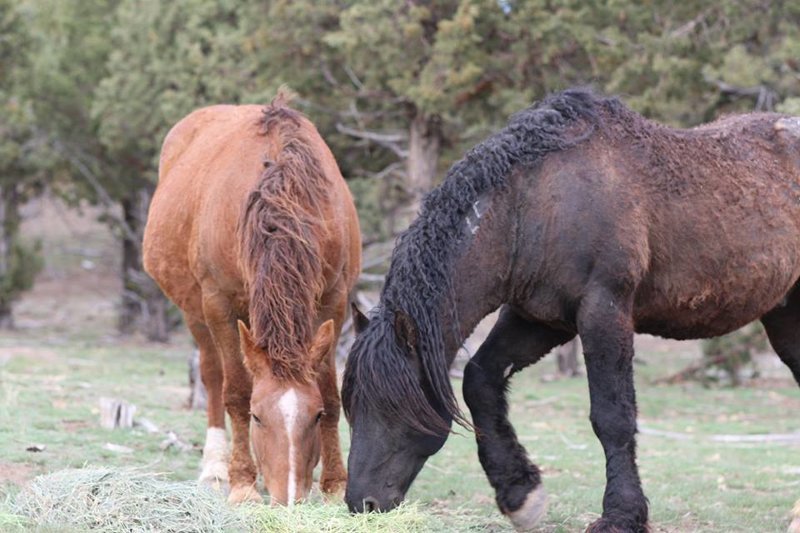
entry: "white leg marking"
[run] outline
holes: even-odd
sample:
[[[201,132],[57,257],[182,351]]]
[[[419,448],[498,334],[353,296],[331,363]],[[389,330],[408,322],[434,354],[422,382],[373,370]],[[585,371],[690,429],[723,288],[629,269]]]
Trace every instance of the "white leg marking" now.
[[[508,515],[514,527],[518,531],[528,531],[533,529],[546,512],[547,506],[547,497],[542,485],[541,485],[528,494],[521,507],[517,510],[509,513]]]
[[[206,483],[217,489],[223,489],[228,480],[228,450],[226,434],[224,428],[212,428],[207,428],[206,440],[203,451],[203,456],[201,462],[201,474],[199,480],[202,483]]]
[[[287,506],[293,507],[296,496],[296,482],[295,461],[293,437],[293,430],[298,412],[298,400],[296,392],[294,388],[289,388],[280,398],[278,402],[279,409],[283,416],[284,420],[289,447],[288,457],[289,459],[289,467],[287,485]]]

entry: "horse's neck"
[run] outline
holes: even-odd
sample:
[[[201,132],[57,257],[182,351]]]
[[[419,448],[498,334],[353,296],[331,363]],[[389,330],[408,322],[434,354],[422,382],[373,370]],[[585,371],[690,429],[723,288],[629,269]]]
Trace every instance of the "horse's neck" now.
[[[485,197],[465,220],[468,237],[453,269],[453,297],[446,296],[440,305],[447,362],[451,363],[458,350],[483,318],[509,300],[510,275],[516,242],[516,226],[517,214],[512,207],[513,192],[510,186],[507,190]]]

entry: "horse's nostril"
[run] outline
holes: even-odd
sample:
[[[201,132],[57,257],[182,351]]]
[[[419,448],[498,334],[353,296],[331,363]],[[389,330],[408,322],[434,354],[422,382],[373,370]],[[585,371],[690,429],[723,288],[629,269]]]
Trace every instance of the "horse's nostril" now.
[[[368,497],[363,500],[364,504],[364,511],[369,512],[378,511],[378,503],[376,499],[371,497]]]

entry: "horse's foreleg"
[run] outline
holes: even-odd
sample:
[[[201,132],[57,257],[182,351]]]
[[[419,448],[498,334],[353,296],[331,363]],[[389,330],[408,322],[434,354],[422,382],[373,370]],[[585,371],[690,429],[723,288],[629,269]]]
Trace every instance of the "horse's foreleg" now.
[[[218,490],[227,490],[228,480],[228,449],[225,428],[225,412],[222,393],[223,377],[222,363],[209,330],[202,322],[185,315],[186,322],[198,346],[200,354],[200,375],[207,392],[207,430],[201,466],[200,482],[209,485]]]
[[[344,490],[347,479],[347,474],[343,463],[339,440],[338,426],[341,412],[339,392],[338,391],[335,361],[336,353],[336,347],[335,342],[320,368],[317,381],[323,401],[324,413],[320,422],[322,470],[320,481],[321,492],[331,494]]]
[[[231,491],[228,498],[230,503],[239,503],[245,501],[260,501],[261,497],[255,489],[256,477],[256,468],[250,452],[249,423],[250,419],[250,400],[252,389],[252,381],[242,361],[238,332],[235,324],[225,303],[204,298],[203,307],[204,314],[216,346],[221,355],[224,372],[223,391],[223,401],[231,420],[232,438],[232,450],[229,468]]]
[[[519,443],[513,428],[509,422],[506,389],[511,374],[538,360],[554,347],[570,340],[575,335],[553,330],[543,325],[527,322],[506,307],[501,312],[499,319],[484,343],[465,368],[463,387],[464,396],[472,416],[478,447],[479,459],[496,494],[496,501],[501,511],[508,516],[518,529],[528,529],[535,525],[545,512],[546,500],[541,484],[539,469],[530,462],[524,449]]]
[[[590,525],[587,532],[635,532],[647,530],[648,510],[647,501],[643,493],[635,459],[636,407],[633,377],[633,328],[630,297],[620,297],[611,291],[598,289],[588,295],[582,303],[578,316],[578,327],[584,349],[591,404],[590,418],[593,429],[605,451],[607,480],[603,503],[602,518]]]
[[[334,298],[334,302],[325,307],[335,310],[332,313],[336,329],[333,343],[328,353],[323,360],[317,373],[317,381],[324,407],[324,413],[320,422],[322,470],[320,480],[320,487],[323,493],[334,494],[344,490],[347,479],[347,473],[342,460],[338,428],[341,410],[341,402],[337,384],[336,361],[336,350],[347,307],[347,293],[344,289],[339,298]]]

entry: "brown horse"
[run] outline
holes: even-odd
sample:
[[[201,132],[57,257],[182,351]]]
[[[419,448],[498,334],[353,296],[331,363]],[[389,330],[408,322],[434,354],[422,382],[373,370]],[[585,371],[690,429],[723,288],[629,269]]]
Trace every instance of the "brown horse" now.
[[[520,530],[532,527],[543,514],[545,500],[538,468],[530,462],[508,419],[506,393],[512,375],[579,334],[584,347],[591,402],[590,421],[605,451],[607,480],[602,517],[590,527],[594,531],[641,531],[647,527],[648,511],[635,460],[636,407],[633,379],[633,337],[635,331],[682,339],[720,335],[761,318],[774,349],[800,383],[800,119],[772,113],[735,116],[689,130],[672,129],[644,119],[613,98],[605,98],[584,90],[570,90],[553,96],[513,117],[508,126],[471,150],[425,200],[420,215],[397,243],[378,310],[356,339],[348,361],[342,393],[352,432],[346,500],[351,510],[388,509],[398,504],[427,458],[444,444],[452,419],[462,419],[446,371],[459,346],[483,316],[503,305],[497,324],[465,369],[463,390],[476,432],[479,459],[494,489],[498,506]]]
[[[325,142],[307,119],[289,107],[281,94],[268,106],[214,106],[195,111],[175,125],[164,141],[159,168],[159,183],[151,205],[143,243],[145,268],[182,312],[201,353],[201,375],[208,392],[208,429],[203,454],[201,482],[230,484],[229,502],[261,499],[255,488],[257,470],[250,453],[250,440],[272,502],[292,504],[306,496],[311,488],[312,472],[322,454],[321,489],[329,493],[342,489],[346,480],[338,438],[339,406],[334,351],[346,311],[347,297],[360,271],[360,231],[352,197]],[[225,429],[225,408],[231,418],[233,451],[228,465]]]

